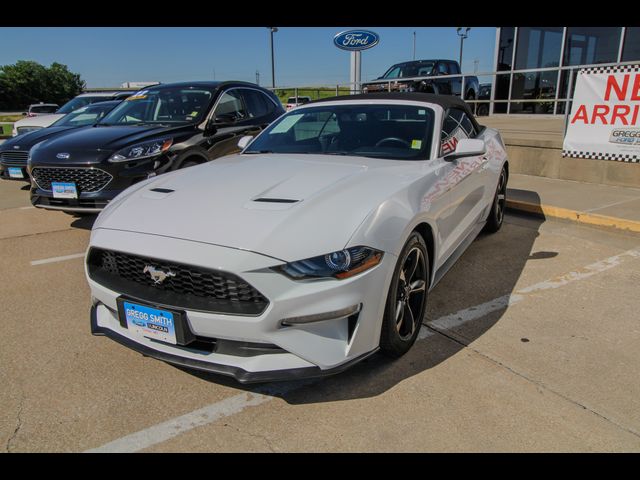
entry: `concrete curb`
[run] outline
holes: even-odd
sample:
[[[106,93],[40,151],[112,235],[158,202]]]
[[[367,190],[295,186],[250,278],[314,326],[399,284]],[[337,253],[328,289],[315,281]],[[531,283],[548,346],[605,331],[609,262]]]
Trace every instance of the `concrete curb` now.
[[[559,207],[541,204],[536,204],[524,201],[507,199],[507,208],[527,213],[563,219],[591,225],[617,229],[640,233],[640,222],[636,221],[596,214],[576,211]]]

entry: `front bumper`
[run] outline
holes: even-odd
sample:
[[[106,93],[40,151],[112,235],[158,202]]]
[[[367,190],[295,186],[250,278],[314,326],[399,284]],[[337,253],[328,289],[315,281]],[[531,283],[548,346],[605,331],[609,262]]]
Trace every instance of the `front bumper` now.
[[[237,355],[229,351],[207,350],[189,345],[171,345],[135,335],[120,322],[117,303],[120,293],[107,288],[88,277],[94,303],[92,310],[92,333],[105,336],[148,356],[187,367],[231,376],[242,382],[268,381],[336,374],[377,351],[386,294],[395,263],[394,255],[386,254],[379,265],[362,274],[346,280],[295,281],[269,269],[283,262],[265,256],[240,250],[184,240],[97,228],[92,234],[91,246],[116,250],[234,273],[264,294],[270,302],[262,314],[254,316],[224,314],[183,309],[189,330],[199,339],[226,342],[250,342],[277,347],[273,353],[250,355]],[[357,315],[283,327],[281,320],[343,310],[356,305],[363,305]],[[149,299],[139,298],[144,303],[158,305]]]
[[[99,212],[118,195],[127,188],[154,175],[164,173],[170,169],[172,162],[165,154],[157,157],[135,162],[111,163],[106,161],[86,164],[70,165],[58,163],[32,162],[28,168],[31,173],[35,168],[56,169],[98,169],[108,174],[112,177],[103,187],[96,191],[83,191],[78,187],[78,198],[55,198],[52,191],[41,187],[34,178],[31,190],[31,204],[37,207],[47,209],[80,212]]]
[[[20,162],[12,162],[0,161],[0,177],[4,180],[9,180],[25,182],[30,183],[30,178],[28,174],[27,169],[25,164]],[[12,177],[9,172],[9,168],[19,168],[22,176],[22,178]]]

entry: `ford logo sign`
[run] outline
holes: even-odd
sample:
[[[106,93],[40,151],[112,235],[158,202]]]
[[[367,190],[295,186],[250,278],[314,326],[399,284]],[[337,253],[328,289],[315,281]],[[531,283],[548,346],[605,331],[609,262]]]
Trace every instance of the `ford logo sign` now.
[[[70,154],[68,153],[58,153],[57,155],[56,153],[56,158],[61,159],[68,159],[70,158]]]
[[[351,30],[338,33],[334,38],[334,44],[339,48],[344,50],[355,51],[363,50],[371,48],[378,44],[380,39],[379,35],[371,31],[363,30]]]

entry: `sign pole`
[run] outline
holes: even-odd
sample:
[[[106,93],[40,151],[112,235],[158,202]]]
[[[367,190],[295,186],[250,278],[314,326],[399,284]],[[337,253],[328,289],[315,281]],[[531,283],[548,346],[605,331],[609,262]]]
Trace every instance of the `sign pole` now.
[[[356,94],[360,93],[361,85],[361,51],[351,51],[350,58],[350,74],[351,94]]]

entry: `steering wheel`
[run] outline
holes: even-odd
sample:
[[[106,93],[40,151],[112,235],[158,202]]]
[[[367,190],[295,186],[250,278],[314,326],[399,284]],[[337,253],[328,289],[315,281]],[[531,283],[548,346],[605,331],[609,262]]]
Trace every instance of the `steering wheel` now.
[[[377,147],[381,146],[383,143],[392,142],[400,143],[405,146],[409,148],[411,148],[411,146],[408,141],[405,140],[401,138],[395,137],[389,137],[381,139],[374,145]]]

